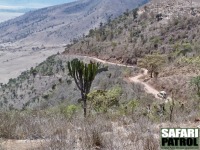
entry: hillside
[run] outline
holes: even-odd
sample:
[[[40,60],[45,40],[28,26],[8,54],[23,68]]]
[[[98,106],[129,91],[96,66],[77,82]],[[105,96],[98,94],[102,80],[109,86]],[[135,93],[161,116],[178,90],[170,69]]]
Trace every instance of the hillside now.
[[[59,52],[65,51],[64,50],[63,46],[67,44],[72,41],[77,41],[77,39],[87,34],[90,29],[94,28],[99,26],[101,22],[106,22],[110,19],[114,18],[121,14],[128,9],[132,9],[147,2],[147,0],[137,1],[139,0],[81,0],[74,2],[45,8],[29,12],[24,15],[14,19],[4,22],[0,24],[0,69],[0,83],[7,83],[10,78],[16,78],[22,72],[35,66],[44,61],[48,57]]]
[[[53,55],[44,62],[40,64],[35,68],[28,71],[23,72],[18,78],[9,80],[8,84],[2,85],[0,91],[0,103],[1,109],[11,110],[14,109],[24,110],[25,109],[43,109],[54,106],[64,103],[69,104],[76,104],[81,96],[72,78],[68,76],[68,70],[66,64],[69,61],[77,57],[85,62],[89,62],[93,58],[86,58],[79,56],[73,56]],[[138,85],[134,85],[124,80],[125,77],[132,74],[133,76],[135,74],[140,70],[136,67],[130,68],[113,65],[105,65],[105,67],[108,66],[108,71],[105,72],[98,75],[97,76],[92,86],[92,90],[108,90],[114,88],[119,88],[122,93],[121,99],[122,98],[121,102],[129,100],[135,97],[142,97],[145,95],[138,93],[142,92],[142,86]]]
[[[198,1],[194,3],[194,7],[189,5],[191,4],[186,1],[180,0],[175,3],[169,0],[165,2],[153,1],[142,7],[138,10],[136,9],[127,13],[125,13],[116,19],[103,26],[98,30],[90,30],[90,33],[88,37],[84,38],[72,46],[70,44],[66,49],[66,53],[88,54],[96,56],[104,59],[109,60],[115,59],[123,63],[136,64],[136,59],[150,53],[155,52],[160,52],[164,54],[168,54],[173,53],[175,44],[188,43],[192,45],[198,45],[200,41],[199,37],[197,36],[199,32],[199,20],[200,14],[199,9],[200,5]],[[160,17],[158,16],[160,13]]]
[[[193,77],[199,74],[199,52],[200,38],[198,35],[200,32],[200,13],[199,11],[200,5],[199,1],[193,1],[192,6],[188,1],[180,0],[175,2],[169,0],[164,2],[158,1],[152,1],[144,6],[124,14],[97,30],[90,30],[89,36],[72,45],[68,45],[64,54],[73,54],[94,56],[105,60],[132,65],[140,64],[138,63],[145,55],[149,54],[158,53],[166,58],[166,63],[161,69],[158,80],[152,80],[147,81],[160,90],[164,90],[170,93],[175,90],[177,90],[176,94],[178,99],[187,100],[192,92],[188,81]]]
[[[83,0],[79,1],[73,2],[72,3],[49,7],[29,12],[24,15],[19,17],[0,24],[0,43],[17,42],[21,44],[48,45],[62,45],[67,43],[71,40],[75,38],[82,37],[83,35],[88,33],[89,29],[94,28],[99,26],[100,22],[106,22],[109,18],[113,18],[119,15],[128,9],[132,9],[148,1],[146,0],[139,1],[135,0],[124,0],[126,1],[118,0]]]
[[[0,122],[2,122],[0,129],[0,135],[3,139],[0,143],[0,148],[10,149],[14,147],[16,149],[73,149],[77,150],[84,149],[92,150],[96,149],[109,150],[113,149],[118,150],[160,150],[160,128],[199,128],[200,92],[200,78],[199,73],[200,55],[200,2],[196,0],[191,1],[181,0],[174,1],[170,0],[163,1],[159,0],[153,0],[143,6],[132,10],[126,11],[118,17],[103,24],[98,28],[89,30],[89,34],[78,40],[73,40],[73,43],[67,45],[65,51],[49,57],[43,62],[27,71],[22,72],[17,78],[12,79],[6,84],[1,84],[0,93]],[[70,77],[67,62],[77,58],[85,63],[90,63],[99,62],[104,71],[98,74],[93,81],[90,92],[87,96],[87,116],[83,118],[83,100],[73,78]],[[161,98],[157,93],[162,90],[166,91],[169,99]],[[4,139],[18,139],[7,141]]]
[[[160,71],[159,78],[155,79],[146,77],[145,82],[152,85],[158,90],[164,90],[171,94],[176,90],[176,92],[173,96],[184,101],[191,97],[191,91],[189,83],[191,77],[196,76],[200,71],[197,67],[199,60],[198,44],[200,41],[199,36],[195,36],[199,33],[199,14],[198,9],[199,3],[195,4],[196,7],[192,10],[195,14],[192,13],[188,3],[174,5],[171,1],[166,1],[165,7],[166,9],[157,10],[155,6],[162,7],[153,1],[142,7],[126,12],[119,17],[95,30],[91,29],[89,35],[74,43],[67,46],[66,51],[62,54],[52,56],[35,68],[37,72],[37,76],[33,77],[31,71],[25,71],[17,79],[10,79],[8,84],[3,85],[1,89],[1,106],[5,108],[16,108],[20,109],[31,108],[37,108],[39,103],[46,107],[55,105],[66,100],[73,103],[80,97],[75,85],[67,75],[66,61],[71,60],[71,55],[86,55],[98,58],[112,62],[134,65],[147,54],[151,54],[155,52],[166,57],[167,61]],[[132,93],[124,87],[128,86],[132,86],[127,82],[122,81],[127,78],[127,74],[138,74],[131,69],[121,68],[111,65],[110,71],[100,76],[95,82],[93,88],[95,89],[97,83],[100,83],[100,78],[108,78],[101,82],[101,87],[103,90],[107,90],[118,83],[126,89],[122,88],[126,95],[123,99],[128,101],[129,97],[135,97],[136,92]],[[158,11],[161,15],[161,19],[156,18]],[[113,79],[108,80],[109,74],[112,74]],[[186,54],[182,56],[182,54],[186,48]],[[120,77],[115,80],[116,74]],[[140,87],[138,91],[142,91],[142,87]],[[180,14],[176,15],[178,10]],[[69,92],[63,92],[64,89]],[[76,89],[75,91],[71,89]]]

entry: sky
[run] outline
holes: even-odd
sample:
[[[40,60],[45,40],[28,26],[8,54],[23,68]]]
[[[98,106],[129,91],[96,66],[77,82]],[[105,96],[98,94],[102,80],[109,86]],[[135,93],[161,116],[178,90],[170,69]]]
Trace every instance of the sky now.
[[[24,14],[26,12],[32,10],[41,8],[55,5],[59,4],[72,2],[76,0],[0,0],[0,22],[7,21],[5,20],[11,19]]]
[[[43,8],[42,7],[54,5],[59,4],[71,2],[76,0],[0,0],[0,6],[6,6],[15,7],[19,6],[26,7]]]

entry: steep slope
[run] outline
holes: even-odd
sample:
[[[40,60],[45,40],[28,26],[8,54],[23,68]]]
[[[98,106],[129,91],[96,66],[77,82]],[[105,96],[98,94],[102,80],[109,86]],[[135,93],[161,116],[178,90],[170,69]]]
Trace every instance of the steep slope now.
[[[43,45],[47,44],[54,45],[66,44],[71,40],[69,39],[77,38],[88,32],[90,28],[98,27],[101,22],[106,22],[110,17],[113,18],[117,16],[128,9],[132,9],[148,1],[146,0],[139,1],[137,0],[81,0],[75,2],[56,6],[45,8],[30,12],[22,16],[12,20],[0,24],[0,42],[3,43],[20,41],[21,44],[31,44],[35,45],[36,44]]]
[[[106,22],[110,19],[115,17],[119,15],[127,9],[132,9],[143,3],[147,2],[149,0],[140,0],[142,1],[134,0],[82,0],[66,4],[49,7],[30,12],[24,15],[9,21],[0,24],[0,82],[7,83],[10,78],[14,78],[18,76],[22,72],[44,61],[45,59],[53,54],[64,51],[63,45],[65,45],[75,38],[82,37],[83,35],[88,33],[89,29],[97,27],[100,25],[100,22]]]
[[[163,2],[158,0],[154,0],[138,10],[135,10],[128,12],[102,27],[98,30],[90,30],[90,33],[88,37],[81,40],[73,45],[68,45],[68,48],[66,48],[66,54],[69,53],[85,54],[94,55],[101,58],[111,60],[117,60],[123,63],[136,64],[138,58],[150,53],[155,52],[159,52],[167,54],[174,52],[174,46],[179,43],[190,43],[193,45],[200,43],[200,39],[197,35],[200,31],[199,20],[200,14],[199,10],[200,6],[200,2],[194,1],[192,6],[186,1],[182,0],[178,0],[177,3],[170,0]]]
[[[164,90],[171,94],[174,90],[178,99],[186,100],[191,98],[191,93],[195,94],[195,90],[191,87],[190,83],[191,77],[199,75],[200,49],[200,37],[198,36],[200,33],[200,2],[196,0],[192,1],[192,5],[189,1],[182,0],[178,0],[175,2],[171,0],[168,0],[164,2],[159,0],[154,0],[144,6],[139,8],[139,10],[134,10],[124,14],[97,30],[90,30],[90,35],[73,45],[68,45],[64,54],[73,54],[94,56],[105,60],[118,62],[131,65],[135,65],[147,54],[158,53],[166,58],[166,62],[163,67],[160,67],[160,71],[159,78],[156,80],[151,79],[149,82],[158,90]]]

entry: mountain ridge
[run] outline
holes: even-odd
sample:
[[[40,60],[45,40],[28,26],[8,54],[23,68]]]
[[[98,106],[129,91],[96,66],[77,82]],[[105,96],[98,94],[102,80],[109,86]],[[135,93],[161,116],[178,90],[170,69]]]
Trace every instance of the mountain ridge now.
[[[53,6],[40,9],[35,11],[31,11],[22,16],[5,22],[0,24],[0,33],[1,43],[16,42],[20,41],[23,44],[25,40],[27,44],[34,41],[35,45],[36,43],[40,44],[42,43],[53,44],[51,43],[58,44],[65,44],[71,41],[70,39],[81,37],[83,34],[87,34],[88,30],[99,26],[100,22],[106,22],[109,17],[116,17],[127,9],[132,9],[136,7],[141,4],[145,3],[149,0],[142,0],[141,2],[129,0],[124,1],[120,0],[115,1],[111,0],[85,0],[81,1],[77,1],[60,5]]]
[[[147,0],[143,0],[139,2],[136,0],[124,0],[126,1],[118,0],[80,0],[82,1],[71,2],[71,3],[53,6],[40,9],[36,11],[31,11],[24,15],[14,19],[5,22],[0,24],[0,68],[2,68],[0,71],[0,82],[7,83],[10,78],[14,78],[18,76],[23,71],[35,66],[39,63],[45,61],[45,59],[53,54],[64,51],[64,47],[75,38],[76,39],[83,36],[84,34],[86,35],[91,28],[98,27],[101,22],[107,22],[110,17],[114,18],[121,14],[128,9],[132,9],[136,7],[140,4],[147,2]],[[18,64],[17,66],[14,64]]]

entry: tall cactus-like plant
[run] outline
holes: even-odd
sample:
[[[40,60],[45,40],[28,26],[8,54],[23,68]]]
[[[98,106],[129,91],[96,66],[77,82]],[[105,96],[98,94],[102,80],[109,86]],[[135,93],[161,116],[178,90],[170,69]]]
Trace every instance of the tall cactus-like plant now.
[[[100,72],[105,70],[101,68],[100,70],[100,64],[98,63],[90,62],[89,64],[83,63],[84,62],[77,60],[79,59],[75,59],[70,62],[68,62],[69,75],[74,79],[76,84],[78,88],[81,92],[82,100],[83,101],[84,117],[86,117],[87,107],[87,96],[90,91],[91,86],[93,81],[94,80],[96,75]]]

